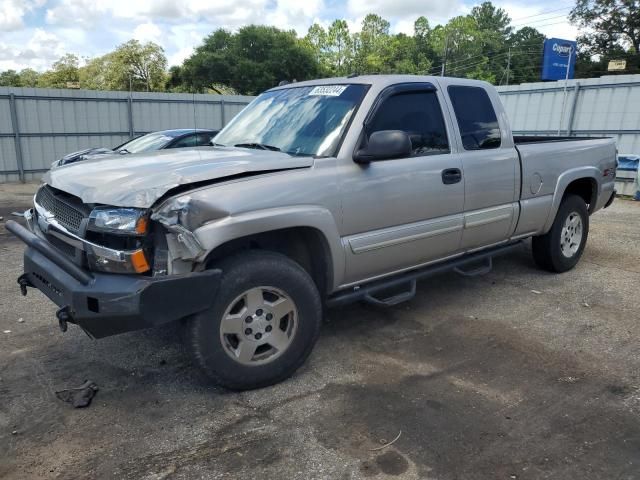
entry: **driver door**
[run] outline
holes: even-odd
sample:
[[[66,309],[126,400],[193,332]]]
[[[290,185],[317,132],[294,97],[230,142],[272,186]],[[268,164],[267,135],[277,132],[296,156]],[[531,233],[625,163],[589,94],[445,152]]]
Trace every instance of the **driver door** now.
[[[343,167],[348,171],[340,174],[343,206],[343,244],[346,254],[345,284],[355,283],[450,256],[459,252],[463,226],[464,186],[460,156],[450,151],[451,132],[447,131],[447,125],[442,107],[445,103],[433,85],[428,83],[410,83],[393,86],[382,92],[365,123],[362,142],[366,142],[372,132],[383,130],[402,130],[409,134],[412,142],[412,154],[408,157],[372,162],[362,165],[354,162]]]

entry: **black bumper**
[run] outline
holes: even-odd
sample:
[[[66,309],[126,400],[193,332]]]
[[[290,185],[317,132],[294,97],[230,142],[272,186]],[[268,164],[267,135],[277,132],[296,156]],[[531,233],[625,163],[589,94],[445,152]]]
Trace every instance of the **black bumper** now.
[[[612,204],[616,197],[617,193],[618,192],[614,189],[610,197],[606,203],[603,208],[607,208]]]
[[[20,285],[36,287],[65,312],[65,320],[77,324],[93,337],[99,338],[129,331],[158,326],[204,310],[211,306],[219,286],[221,270],[214,270],[162,277],[150,277],[134,275],[105,274],[84,271],[70,261],[68,265],[64,257],[48,244],[20,225],[11,221],[6,224],[7,229],[29,245],[24,254],[24,273],[19,280]]]

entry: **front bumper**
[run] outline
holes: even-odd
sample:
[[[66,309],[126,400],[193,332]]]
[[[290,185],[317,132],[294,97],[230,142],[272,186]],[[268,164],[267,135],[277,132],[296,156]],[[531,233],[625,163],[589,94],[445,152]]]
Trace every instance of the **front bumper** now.
[[[11,220],[5,224],[7,229],[28,245],[24,255],[24,274],[18,279],[24,294],[27,286],[37,288],[59,307],[58,320],[77,324],[95,339],[126,332],[161,325],[207,309],[211,306],[219,287],[221,270],[213,270],[161,277],[153,277],[89,272],[80,268],[46,242],[15,222]]]

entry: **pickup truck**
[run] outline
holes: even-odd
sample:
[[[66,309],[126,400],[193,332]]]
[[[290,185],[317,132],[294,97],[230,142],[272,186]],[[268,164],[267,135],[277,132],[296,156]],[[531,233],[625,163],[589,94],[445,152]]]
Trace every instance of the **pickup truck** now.
[[[531,238],[534,262],[550,272],[564,272],[575,266],[584,251],[591,214],[613,202],[617,146],[608,138],[514,137],[496,90],[487,83],[467,79],[392,75],[322,79],[279,86],[260,95],[215,136],[213,146],[128,155],[120,162],[97,158],[51,170],[34,197],[34,207],[25,213],[28,229],[11,220],[5,226],[26,243],[23,275],[17,280],[24,295],[33,286],[58,305],[57,318],[63,331],[73,322],[95,338],[180,320],[186,330],[187,344],[197,364],[219,385],[238,390],[267,386],[287,378],[307,359],[318,337],[324,308],[359,300],[387,306],[412,298],[417,279],[449,270],[472,276],[490,270],[492,258]]]

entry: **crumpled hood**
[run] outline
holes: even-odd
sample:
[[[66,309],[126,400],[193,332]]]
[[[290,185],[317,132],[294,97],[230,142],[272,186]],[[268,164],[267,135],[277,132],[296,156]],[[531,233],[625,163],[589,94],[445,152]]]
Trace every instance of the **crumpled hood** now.
[[[149,208],[168,191],[178,186],[198,182],[213,180],[243,173],[309,167],[313,165],[313,157],[298,157],[279,152],[226,147],[198,147],[200,148],[162,150],[144,154],[131,154],[116,158],[110,155],[94,158],[53,169],[45,175],[44,181],[53,187],[81,198],[84,203],[97,203],[115,206]]]

